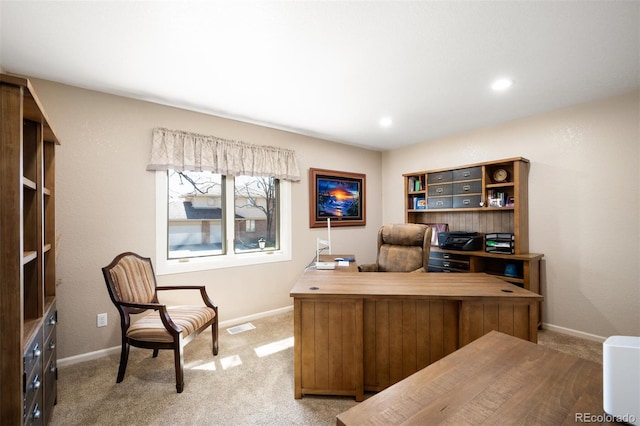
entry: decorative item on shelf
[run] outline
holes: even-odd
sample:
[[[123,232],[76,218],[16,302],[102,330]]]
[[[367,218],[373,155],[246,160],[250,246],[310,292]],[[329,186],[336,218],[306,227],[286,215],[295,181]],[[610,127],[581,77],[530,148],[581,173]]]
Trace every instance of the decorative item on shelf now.
[[[412,176],[408,177],[408,190],[412,192],[417,192],[422,191],[425,189],[424,182],[424,177],[420,176]]]
[[[516,264],[506,264],[504,272],[505,277],[517,278],[518,276],[518,268]]]
[[[438,247],[438,234],[442,232],[446,232],[450,229],[449,228],[447,223],[426,223],[426,225],[432,228],[431,246]]]
[[[503,192],[495,191],[489,191],[487,195],[488,205],[490,207],[505,207],[507,204],[507,194]]]
[[[266,241],[263,237],[259,238],[258,242],[260,250],[264,250],[266,243]]]
[[[500,168],[494,171],[493,178],[494,182],[499,183],[505,182],[508,178],[508,174],[507,170],[503,168]]]
[[[426,204],[426,199],[422,197],[416,197],[414,200],[414,209],[422,210],[426,209],[427,203]]]

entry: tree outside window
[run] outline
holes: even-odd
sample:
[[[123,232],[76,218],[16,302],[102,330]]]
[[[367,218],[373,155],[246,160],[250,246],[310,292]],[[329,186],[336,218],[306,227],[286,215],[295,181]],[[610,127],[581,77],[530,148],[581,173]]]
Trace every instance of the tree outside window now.
[[[229,177],[209,172],[178,171],[168,170],[167,245],[168,259],[223,255],[227,253],[226,218],[232,214],[234,218],[234,253],[240,253],[260,250],[258,241],[262,238],[266,241],[265,250],[279,249],[279,231],[278,180],[273,178],[247,176]],[[226,202],[225,189],[227,179],[233,179],[234,191],[234,204]]]

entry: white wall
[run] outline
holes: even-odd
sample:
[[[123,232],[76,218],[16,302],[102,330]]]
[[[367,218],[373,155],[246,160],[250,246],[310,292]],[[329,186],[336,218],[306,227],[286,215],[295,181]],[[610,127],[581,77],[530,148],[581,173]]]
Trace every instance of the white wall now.
[[[292,305],[288,292],[315,254],[315,237],[326,235],[326,229],[309,229],[309,192],[308,169],[312,167],[366,174],[367,227],[332,228],[333,251],[369,259],[375,258],[377,230],[381,224],[381,153],[211,116],[81,89],[41,80],[32,80],[34,87],[61,142],[56,154],[56,200],[57,228],[60,238],[57,272],[59,283],[56,290],[59,311],[58,358],[65,358],[119,345],[119,317],[109,298],[100,268],[106,265],[120,252],[133,251],[153,258],[155,254],[155,175],[145,170],[148,161],[153,127],[160,127],[189,131],[253,143],[293,149],[298,153],[303,181],[292,184],[293,222],[293,261],[265,265],[161,276],[159,284],[206,284],[209,294],[220,307],[220,321],[223,321]],[[96,313],[109,313],[109,326],[96,329]],[[181,295],[176,300],[189,300]]]
[[[382,166],[383,222],[403,222],[402,174],[411,172],[521,156],[530,159],[529,200],[530,252],[544,253],[542,286],[544,294],[543,321],[549,325],[598,336],[621,335],[640,335],[640,185],[639,166],[640,126],[639,93],[635,92],[572,107],[424,143],[384,153]]]
[[[153,257],[155,253],[155,216],[154,173],[145,171],[153,128],[158,126],[208,134],[255,143],[296,149],[304,179],[293,185],[293,260],[289,262],[160,277],[160,284],[205,283],[219,306],[222,321],[291,305],[289,290],[315,252],[315,236],[323,236],[326,230],[308,228],[308,168],[313,167],[367,174],[367,227],[332,229],[334,252],[356,255],[361,263],[374,261],[377,228],[383,223],[403,221],[402,173],[519,156],[530,159],[530,251],[543,253],[544,321],[553,325],[600,336],[615,334],[640,335],[640,261],[639,92],[573,107],[388,152],[380,153],[206,115],[33,79],[34,86],[62,143],[57,152],[57,223],[60,240],[58,263],[59,359],[119,345],[119,318],[109,299],[100,270],[120,252],[130,250]],[[109,327],[95,328],[96,313],[109,312]]]

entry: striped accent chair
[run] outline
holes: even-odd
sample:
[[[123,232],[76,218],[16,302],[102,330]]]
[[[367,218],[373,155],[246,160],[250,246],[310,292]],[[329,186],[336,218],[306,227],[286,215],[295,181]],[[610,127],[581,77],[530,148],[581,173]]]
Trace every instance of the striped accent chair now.
[[[431,245],[432,228],[426,225],[409,223],[407,224],[385,224],[379,229],[377,243],[378,254],[375,264],[363,264],[358,266],[360,272],[427,272]]]
[[[150,259],[131,252],[127,252],[119,255],[107,266],[102,269],[110,297],[120,314],[121,319],[122,345],[117,384],[124,379],[130,346],[152,349],[154,359],[162,348],[174,351],[176,386],[178,394],[184,390],[183,359],[183,348],[199,334],[211,326],[212,332],[212,350],[214,357],[218,352],[218,308],[208,296],[204,286],[157,286],[155,274]],[[159,291],[168,291],[171,290],[198,290],[202,298],[203,305],[170,307],[160,303],[157,296]],[[132,321],[132,315],[147,313],[136,321]]]

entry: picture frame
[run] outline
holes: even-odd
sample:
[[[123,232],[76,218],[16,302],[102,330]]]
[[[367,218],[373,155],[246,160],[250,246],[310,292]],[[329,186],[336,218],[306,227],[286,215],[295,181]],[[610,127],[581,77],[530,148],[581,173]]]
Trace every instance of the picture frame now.
[[[366,178],[365,174],[310,168],[309,177],[310,186],[309,213],[310,228],[327,227],[327,218],[331,218],[331,227],[338,226],[366,226]]]

